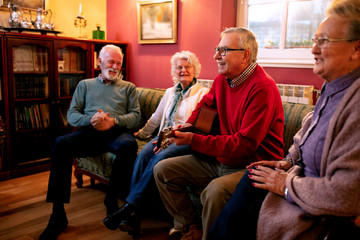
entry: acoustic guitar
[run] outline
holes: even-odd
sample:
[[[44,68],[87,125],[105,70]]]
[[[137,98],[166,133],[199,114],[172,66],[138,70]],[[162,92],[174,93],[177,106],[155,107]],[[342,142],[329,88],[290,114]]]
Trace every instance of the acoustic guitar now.
[[[182,127],[175,129],[172,128],[174,127],[168,127],[164,129],[159,133],[159,137],[157,143],[157,148],[161,150],[166,148],[172,143],[171,138],[175,137],[174,133],[175,131],[186,132],[193,132],[198,134],[207,135],[208,135],[214,132],[216,128],[217,111],[216,110],[209,107],[204,106],[200,108],[198,115],[195,122],[193,126],[186,127]]]

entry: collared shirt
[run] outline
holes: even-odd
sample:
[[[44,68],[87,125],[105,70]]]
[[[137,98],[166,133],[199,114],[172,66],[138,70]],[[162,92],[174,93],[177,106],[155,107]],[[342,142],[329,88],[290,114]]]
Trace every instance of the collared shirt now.
[[[305,176],[311,176],[316,177],[320,176],[320,170],[322,154],[325,140],[330,120],[332,117],[339,103],[345,94],[347,90],[356,79],[360,77],[360,69],[359,69],[351,73],[345,75],[329,83],[324,83],[321,91],[321,95],[315,108],[311,124],[307,132],[304,136],[300,144],[301,163],[304,167],[304,172]]]
[[[232,80],[227,78],[227,80],[229,84],[230,88],[233,88],[240,85],[242,83],[252,74],[257,65],[257,63],[255,62],[253,62],[239,75]]]
[[[121,80],[123,76],[122,75],[121,73],[116,79],[112,80],[108,80],[101,74],[99,74],[98,79],[103,83],[107,85],[111,85],[111,84],[116,82],[120,79]]]

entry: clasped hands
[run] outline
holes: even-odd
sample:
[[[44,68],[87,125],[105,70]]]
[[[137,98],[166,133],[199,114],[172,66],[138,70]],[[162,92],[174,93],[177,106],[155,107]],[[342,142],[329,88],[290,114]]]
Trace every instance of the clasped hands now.
[[[114,118],[110,117],[110,115],[109,113],[105,113],[103,110],[99,109],[98,108],[97,113],[96,113],[91,117],[90,122],[94,129],[98,130],[99,131],[106,131],[113,127],[115,125]]]
[[[286,161],[260,161],[252,163],[246,167],[249,171],[249,178],[255,181],[252,186],[259,188],[264,189],[284,197],[284,192],[286,185],[286,178],[289,173],[285,172],[291,168],[291,164]]]

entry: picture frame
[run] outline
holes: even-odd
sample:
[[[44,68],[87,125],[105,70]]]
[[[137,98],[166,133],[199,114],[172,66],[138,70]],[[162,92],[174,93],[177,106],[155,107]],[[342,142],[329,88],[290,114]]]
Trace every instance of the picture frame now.
[[[0,9],[7,11],[8,11],[8,6],[9,2],[10,2],[17,5],[22,9],[36,10],[39,8],[45,9],[45,0],[0,0],[1,1],[1,5]]]
[[[138,40],[139,44],[169,44],[177,42],[177,0],[153,0],[149,1],[137,1],[137,11],[138,33]]]

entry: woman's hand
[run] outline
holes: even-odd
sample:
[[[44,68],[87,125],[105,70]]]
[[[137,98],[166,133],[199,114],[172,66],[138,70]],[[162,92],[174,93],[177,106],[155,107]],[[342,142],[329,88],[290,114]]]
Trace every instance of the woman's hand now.
[[[252,163],[245,168],[250,169],[256,166],[260,166],[258,165],[264,166],[268,166],[268,167],[281,169],[286,171],[290,169],[292,166],[289,162],[285,161],[279,161],[277,160],[271,161],[265,160],[267,161],[260,161]]]
[[[288,174],[284,170],[277,168],[274,170],[266,166],[255,165],[255,169],[249,169],[249,178],[255,181],[252,186],[259,188],[267,190],[272,192],[281,196],[284,196],[284,192],[286,185],[286,178]]]
[[[157,147],[157,145],[158,141],[157,140],[152,142],[155,146],[153,150],[153,151],[155,155],[161,151],[161,149]]]

